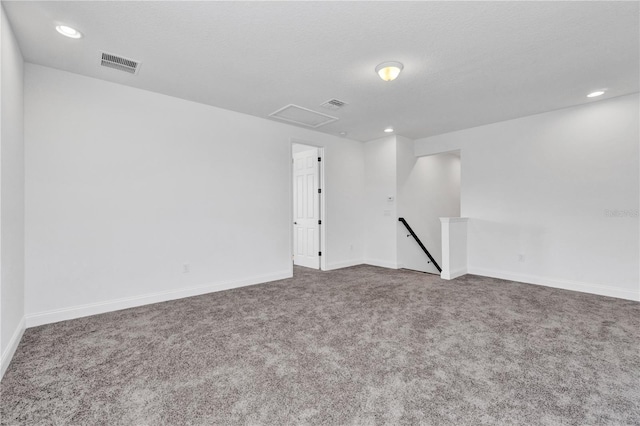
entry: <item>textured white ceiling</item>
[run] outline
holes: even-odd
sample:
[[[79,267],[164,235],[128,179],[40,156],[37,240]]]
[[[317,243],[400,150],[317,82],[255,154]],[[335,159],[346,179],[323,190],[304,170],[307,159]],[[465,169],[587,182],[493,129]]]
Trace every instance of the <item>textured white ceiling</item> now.
[[[584,96],[592,90],[607,87],[607,94],[597,100],[639,91],[639,2],[178,2],[3,2],[26,61],[266,118],[270,113],[291,103],[339,117],[338,121],[317,129],[334,135],[346,130],[349,138],[365,141],[384,136],[383,129],[391,124],[401,136],[418,138],[593,101]],[[140,73],[135,76],[97,66],[99,49],[142,61]],[[391,60],[402,62],[406,67],[396,82],[384,83],[373,71],[378,63]],[[86,36],[78,41],[59,36],[53,27],[61,22],[81,30]],[[339,111],[327,111],[318,106],[333,96],[349,104]]]

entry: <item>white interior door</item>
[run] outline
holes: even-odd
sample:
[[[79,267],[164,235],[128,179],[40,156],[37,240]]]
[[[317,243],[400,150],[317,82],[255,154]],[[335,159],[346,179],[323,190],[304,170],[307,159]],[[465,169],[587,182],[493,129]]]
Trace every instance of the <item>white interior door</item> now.
[[[312,148],[308,150],[293,154],[293,197],[294,239],[293,245],[294,251],[293,257],[295,265],[318,269],[320,269],[320,259],[319,254],[320,250],[319,221],[320,217],[319,210],[319,179],[318,148]]]

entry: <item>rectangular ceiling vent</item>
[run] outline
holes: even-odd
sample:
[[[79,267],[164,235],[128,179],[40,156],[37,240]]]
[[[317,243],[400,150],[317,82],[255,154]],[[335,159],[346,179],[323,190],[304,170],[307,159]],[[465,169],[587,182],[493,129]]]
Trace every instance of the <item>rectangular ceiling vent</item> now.
[[[101,57],[100,66],[106,67],[129,73],[134,75],[138,73],[140,65],[140,61],[130,59],[119,56],[104,52],[101,52]]]
[[[338,118],[292,104],[286,106],[268,115],[271,117],[312,128],[316,128],[335,121],[339,120]]]
[[[327,109],[335,111],[347,105],[347,103],[338,99],[333,98],[321,104],[320,106]]]

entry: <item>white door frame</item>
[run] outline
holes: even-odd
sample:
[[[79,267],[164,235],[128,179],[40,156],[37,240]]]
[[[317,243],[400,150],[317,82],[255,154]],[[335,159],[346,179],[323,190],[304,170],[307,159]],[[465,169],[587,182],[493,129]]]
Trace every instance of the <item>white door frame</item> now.
[[[320,177],[319,182],[319,186],[321,190],[320,197],[320,218],[321,222],[320,229],[320,251],[322,254],[320,257],[320,270],[326,270],[326,243],[327,239],[326,202],[325,167],[326,159],[324,147],[301,139],[290,138],[288,153],[288,162],[290,165],[289,174],[289,236],[290,246],[289,253],[293,256],[294,237],[293,230],[293,165],[292,161],[293,157],[293,144],[300,144],[310,146],[318,149],[318,154],[321,159],[319,166]],[[293,261],[291,261],[291,271],[293,271]]]

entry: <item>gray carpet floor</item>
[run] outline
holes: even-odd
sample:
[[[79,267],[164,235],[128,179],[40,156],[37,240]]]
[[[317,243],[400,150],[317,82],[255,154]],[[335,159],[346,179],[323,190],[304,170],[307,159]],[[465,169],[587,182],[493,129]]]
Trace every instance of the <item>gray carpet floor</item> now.
[[[445,281],[431,275],[361,266],[331,272],[318,272],[297,267],[291,279],[131,309],[28,329],[0,386],[0,422],[4,425],[143,425],[316,424],[339,425],[397,424],[451,425],[640,425],[640,303],[474,276]]]

